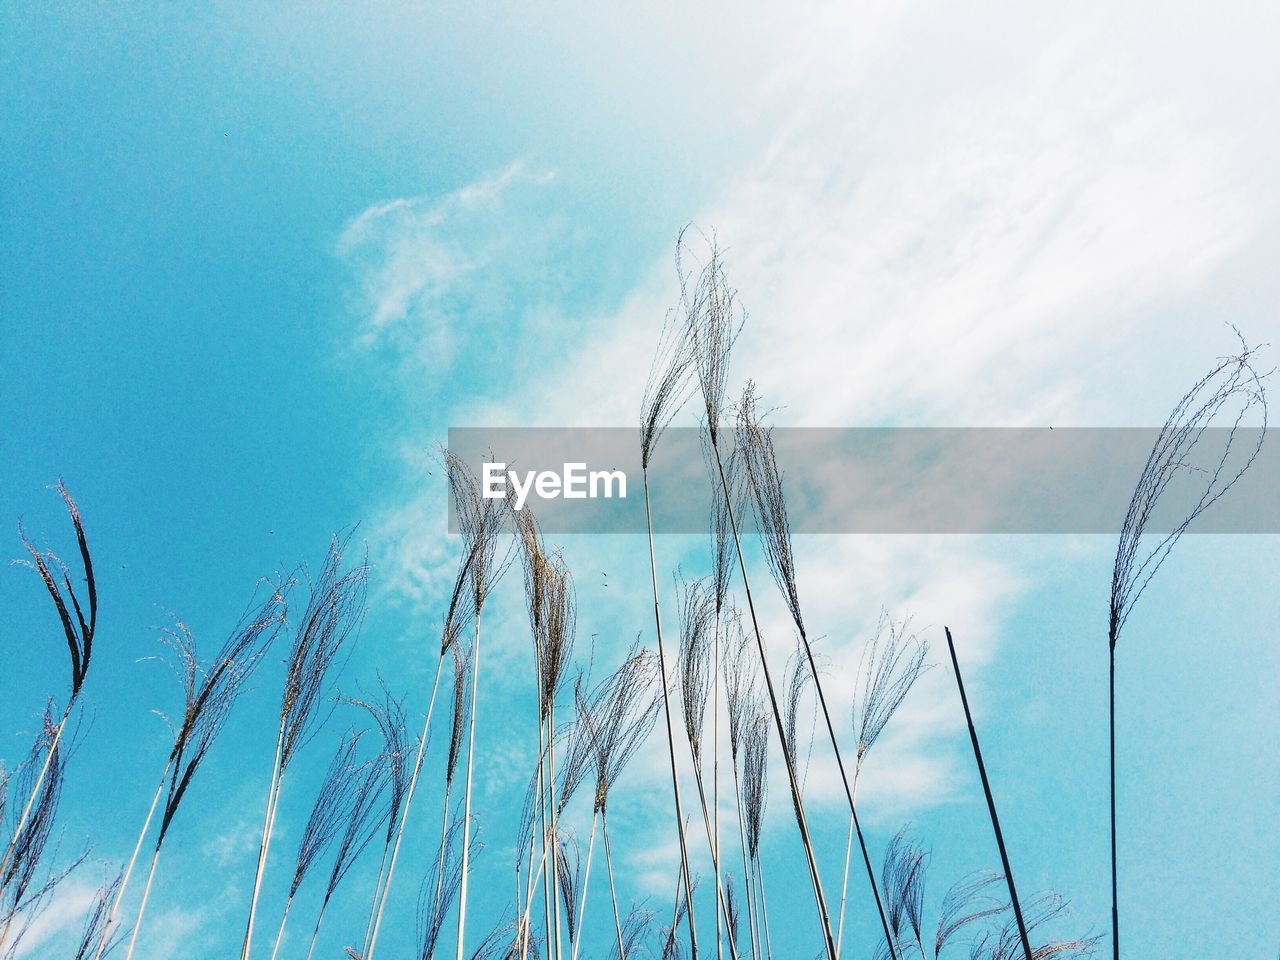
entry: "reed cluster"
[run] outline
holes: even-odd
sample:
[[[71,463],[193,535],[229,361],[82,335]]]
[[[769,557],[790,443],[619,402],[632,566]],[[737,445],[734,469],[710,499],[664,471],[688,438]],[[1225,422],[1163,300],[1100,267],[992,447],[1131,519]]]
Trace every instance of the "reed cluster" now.
[[[863,770],[929,664],[929,643],[883,612],[854,670],[833,675],[802,600],[805,572],[793,542],[784,471],[767,414],[750,379],[731,402],[731,354],[746,319],[715,238],[690,230],[677,241],[678,300],[664,322],[641,406],[639,433],[652,605],[652,645],[615,636],[599,645],[623,654],[603,671],[580,648],[575,578],[528,508],[484,497],[470,468],[449,450],[440,455],[457,529],[457,567],[442,598],[439,627],[423,640],[430,688],[397,690],[380,676],[376,692],[343,697],[336,683],[365,618],[369,564],[347,533],[333,536],[319,570],[262,582],[216,652],[206,659],[187,625],[176,619],[159,637],[182,692],[149,807],[119,812],[139,825],[135,844],[94,898],[73,951],[76,960],[145,956],[144,919],[166,841],[209,756],[251,677],[284,644],[278,708],[251,771],[261,777],[257,857],[244,876],[242,960],[270,949],[271,959],[338,955],[373,960],[386,925],[416,929],[413,955],[428,960],[451,951],[456,959],[700,957],[761,960],[806,955],[945,960],[966,951],[972,960],[1044,960],[1088,955],[1102,938],[1061,935],[1065,903],[1054,893],[1020,899],[997,808],[999,760],[987,769],[951,630],[944,633],[1001,869],[959,879],[934,903],[927,886],[930,853],[904,829],[891,838],[872,837],[858,814]],[[1242,477],[1261,447],[1242,427],[1249,412],[1266,409],[1263,381],[1243,340],[1240,353],[1221,362],[1176,404],[1140,476],[1116,552],[1109,611],[1112,951],[1119,958],[1115,724],[1117,647],[1132,610],[1183,532]],[[91,663],[97,661],[98,595],[89,540],[79,506],[59,483],[76,542],[77,573],[19,529],[19,538],[54,613],[51,630],[65,642],[71,681],[61,704],[49,697],[25,761],[0,775],[4,851],[0,861],[0,960],[22,955],[23,938],[86,853],[61,853],[55,829]],[[697,397],[711,507],[698,576],[676,575],[674,614],[662,606],[667,575],[653,529],[654,490],[650,472],[666,429],[690,397]],[[662,824],[677,840],[670,902],[626,901],[619,896],[618,835],[609,828],[626,772],[660,726]],[[473,879],[487,802],[475,786],[489,759],[478,752],[477,727],[500,720],[533,758],[519,776],[528,786],[509,848],[510,903],[480,926]],[[519,565],[528,624],[530,714],[516,721],[482,670],[486,603],[510,566]],[[782,861],[804,864],[806,911],[770,917],[767,897]],[[1193,506],[1168,536],[1148,535],[1152,512],[1173,483],[1199,483]],[[786,631],[766,638],[753,571],[767,570],[786,614]],[[808,793],[815,766],[839,782],[848,814],[832,821]],[[306,817],[286,866],[271,856],[283,802]],[[311,797],[299,796],[292,765],[320,749],[332,758]],[[766,804],[781,782],[793,825],[766,842]],[[418,849],[430,866],[402,896],[405,843]],[[1221,419],[1231,426],[1225,446],[1204,457],[1208,427]],[[442,682],[446,729],[430,744]],[[343,883],[367,857],[372,882]],[[150,853],[140,893],[133,878],[145,849]],[[336,713],[350,720],[332,735]]]

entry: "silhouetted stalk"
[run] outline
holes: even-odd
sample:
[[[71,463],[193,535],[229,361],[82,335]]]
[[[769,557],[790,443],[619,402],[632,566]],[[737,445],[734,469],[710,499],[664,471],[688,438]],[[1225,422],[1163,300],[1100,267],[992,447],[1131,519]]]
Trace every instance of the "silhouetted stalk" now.
[[[944,628],[953,668],[965,715],[971,742],[1004,872],[1013,910],[1026,960],[1034,960],[1034,955],[1024,919],[995,805],[972,716],[966,694],[950,629]]]

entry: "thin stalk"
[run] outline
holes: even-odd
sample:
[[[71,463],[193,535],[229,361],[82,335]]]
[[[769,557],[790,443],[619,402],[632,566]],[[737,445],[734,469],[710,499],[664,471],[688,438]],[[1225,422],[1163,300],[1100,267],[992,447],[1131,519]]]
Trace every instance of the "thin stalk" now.
[[[1004,840],[1000,826],[993,796],[983,760],[977,735],[966,694],[950,629],[944,627],[954,671],[965,714],[971,741],[998,848],[1007,885],[1026,960],[1035,960],[1015,885]]]
[[[852,813],[849,820],[841,890],[841,897],[837,928],[837,941],[836,945],[838,958],[842,948],[843,928],[847,898],[847,891],[849,872],[855,828],[855,822]]]
[[[1110,844],[1111,860],[1112,928],[1113,960],[1120,960],[1118,916],[1118,883],[1117,860],[1116,815],[1116,748],[1115,725],[1115,646],[1113,642],[1110,647],[1109,670],[1109,751],[1110,773]]]
[[[158,845],[153,852],[143,893],[134,922],[128,947],[126,953],[125,960],[132,960],[132,958],[142,922],[149,899],[160,853],[160,848]]]
[[[385,843],[380,861],[373,896],[371,900],[369,916],[367,921],[360,954],[363,958],[367,953],[370,939],[385,877],[385,871],[390,850],[390,843]]]
[[[287,898],[282,917],[275,940],[271,957],[271,960],[276,960],[283,936],[293,897],[291,896]]]
[[[241,952],[241,960],[248,960],[251,944],[262,880],[269,848],[282,775],[280,767],[284,741],[285,729],[284,719],[282,718],[278,736],[269,789],[251,900],[250,911]]]
[[[95,952],[94,960],[101,960],[108,942],[128,884],[165,786],[168,774],[172,764],[172,755],[167,762],[161,776],[152,801],[120,883],[109,914],[103,928],[103,932]]]
[[[713,697],[712,701],[713,721],[713,762],[712,795],[713,821],[712,825],[713,841],[713,858],[717,893],[721,896],[723,905],[720,856],[719,793],[719,711],[720,645],[720,611],[717,609],[714,626],[713,665]],[[723,959],[721,917],[717,912],[717,952],[718,960]],[[731,942],[731,951],[736,958],[736,946]]]
[[[481,610],[477,608],[475,616],[475,634],[472,671],[471,710],[468,737],[467,764],[464,797],[464,817],[461,878],[456,955],[457,960],[464,960],[464,942],[469,875],[471,819],[472,787],[474,760],[474,738],[478,705],[478,670],[480,655],[481,621]]]
[[[611,848],[607,825],[607,808],[602,808],[601,816],[606,862],[606,867],[609,881],[612,905],[619,950],[619,960],[626,960],[626,955],[612,865]]]
[[[722,929],[720,923],[722,916],[727,927],[729,919],[728,906],[719,882],[719,859],[707,807],[701,770],[695,763],[694,768],[695,778],[705,831],[712,854],[714,875],[716,879],[717,911],[717,925],[718,947],[720,946],[719,939],[722,935]],[[738,960],[736,945],[730,940],[730,951],[732,960]]]
[[[581,893],[579,899],[578,917],[571,956],[571,960],[577,960],[579,948],[583,937],[583,924],[595,836],[597,827],[598,810],[593,815]],[[571,903],[568,908],[572,909]]]
[[[548,726],[549,730],[548,753],[549,760],[547,789],[549,797],[551,852],[549,870],[551,909],[554,929],[555,960],[561,959],[561,936],[559,858],[557,854],[558,834],[558,805],[556,800],[555,745],[554,731],[555,727],[555,704],[552,698],[548,711]]]
[[[411,803],[423,764],[423,759],[443,665],[445,651],[442,651],[438,660],[422,734],[419,743],[415,766],[407,788],[385,881],[383,885],[367,953],[363,956],[363,960],[372,960],[395,867],[408,816]]]
[[[760,952],[755,907],[755,897],[751,879],[752,873],[748,864],[747,844],[737,761],[735,756],[733,765],[734,769],[734,781],[735,805],[737,813],[744,882],[753,959],[759,960]]]
[[[756,867],[757,897],[761,913],[760,923],[764,933],[764,940],[766,957],[772,960],[772,953],[771,938],[767,913],[767,902],[765,894],[762,865],[757,855],[756,860]]]
[[[685,841],[684,821],[677,767],[674,732],[663,641],[656,571],[656,564],[647,467],[642,469],[654,609],[660,677],[667,734],[681,861],[681,870],[689,921],[692,960],[697,960],[696,926],[690,880],[687,849]]]
[[[812,648],[802,626],[799,633],[807,658],[818,699],[849,805],[851,821],[858,841],[890,954],[891,960],[898,960],[898,951],[891,934],[887,916],[869,852],[858,818],[853,790],[844,766],[837,736],[829,713]]]
[[[824,943],[829,960],[836,960],[836,950],[818,868],[792,758],[786,744],[783,719],[778,703],[745,567],[745,560],[733,506],[733,500],[718,448],[714,446],[717,465],[744,586],[744,591],[761,661],[763,674],[776,729],[780,739],[788,777],[822,926]]]
[[[329,901],[327,895],[322,904],[313,928],[306,956],[306,960],[311,960]]]

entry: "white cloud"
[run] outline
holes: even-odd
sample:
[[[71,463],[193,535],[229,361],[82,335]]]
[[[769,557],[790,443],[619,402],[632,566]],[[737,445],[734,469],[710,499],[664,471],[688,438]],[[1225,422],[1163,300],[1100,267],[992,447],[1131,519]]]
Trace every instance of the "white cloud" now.
[[[1170,17],[1152,24],[1148,13],[1008,8],[948,12],[913,4],[823,5],[816,15],[772,19],[741,43],[763,58],[727,66],[737,86],[719,77],[708,97],[733,87],[735,122],[754,134],[752,149],[716,160],[715,188],[691,204],[695,221],[716,229],[750,318],[735,351],[734,376],[754,377],[782,423],[801,425],[983,425],[1140,423],[1161,417],[1205,359],[1205,344],[1231,346],[1220,317],[1189,317],[1166,308],[1213,285],[1219,269],[1276,224],[1269,170],[1280,157],[1264,90],[1276,80],[1276,63],[1248,28]],[[834,666],[829,683],[842,718],[859,645],[881,606],[914,619],[936,644],[944,621],[958,629],[975,674],[996,652],[1008,607],[1029,583],[987,544],[955,538],[823,538],[798,544],[805,611]],[[631,291],[616,310],[542,347],[540,373],[463,399],[444,412],[454,423],[624,426],[634,421],[658,326],[676,293],[669,249],[643,256]],[[471,260],[438,241],[440,220],[462,200],[373,207],[347,230],[359,248],[370,226],[392,225],[375,270],[364,273],[370,331],[411,318],[412,352],[443,337],[437,308],[445,292],[465,287]],[[947,801],[962,746],[949,673],[928,674],[868,768],[864,797],[873,821]],[[427,529],[438,524],[443,498],[416,488],[389,503],[373,527],[398,590],[428,606],[447,558]],[[669,892],[675,855],[666,816],[630,822],[652,839],[627,857],[642,889]],[[664,791],[665,750],[652,744],[635,762],[642,775],[625,783],[642,798]],[[815,764],[807,790],[821,810],[838,811],[841,793],[828,765]],[[617,567],[618,543],[574,545],[574,570]],[[790,629],[770,596],[765,622],[780,670]],[[515,177],[477,183],[478,198],[523,189]],[[718,118],[694,89],[678,111]],[[1205,44],[1223,70],[1211,77],[1202,62]],[[769,590],[763,568],[755,569],[757,595]],[[774,803],[770,817],[790,817],[788,803]],[[1255,341],[1273,336],[1274,329],[1245,331]],[[665,551],[664,567],[686,554]]]

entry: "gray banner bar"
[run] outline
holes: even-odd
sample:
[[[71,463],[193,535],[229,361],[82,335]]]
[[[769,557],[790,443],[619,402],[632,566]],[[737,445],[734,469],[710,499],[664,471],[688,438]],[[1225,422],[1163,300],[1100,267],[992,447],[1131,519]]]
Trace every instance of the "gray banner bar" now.
[[[917,533],[1117,534],[1159,429],[1155,428],[776,428],[773,437],[793,531],[798,534]],[[466,428],[450,429],[448,444],[475,472],[492,496],[508,495],[534,511],[546,533],[643,533],[646,528],[638,430],[629,428]],[[658,441],[649,474],[654,530],[661,533],[703,533],[708,531],[712,476],[698,429],[672,427]],[[1280,533],[1280,441],[1270,429],[1250,471],[1191,526],[1190,533]],[[1258,428],[1205,430],[1188,461],[1175,471],[1147,525],[1148,533],[1169,532],[1199,498],[1226,450],[1222,476],[1233,476],[1258,444]],[[732,432],[725,430],[721,446],[732,444]],[[754,531],[754,520],[744,520],[743,529]]]

